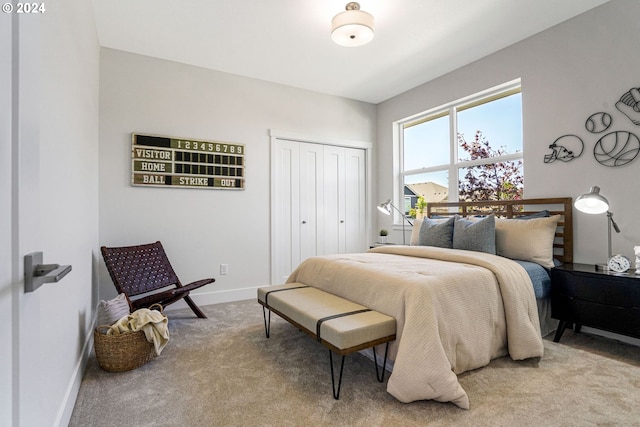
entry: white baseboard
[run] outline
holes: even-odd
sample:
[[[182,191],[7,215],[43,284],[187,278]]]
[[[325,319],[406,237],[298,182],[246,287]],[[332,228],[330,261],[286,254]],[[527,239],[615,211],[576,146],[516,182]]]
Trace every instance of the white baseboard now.
[[[203,306],[222,303],[253,299],[257,300],[257,289],[266,285],[257,285],[259,286],[230,290],[222,290],[203,293],[189,293],[194,302],[199,306]],[[172,310],[188,308],[188,305],[183,301],[179,301],[167,307],[166,311],[170,312]]]
[[[68,426],[73,412],[89,356],[93,349],[93,331],[95,327],[95,318],[92,326],[88,332],[80,355],[77,361],[62,402],[57,414],[55,422],[52,424],[56,427],[61,426]]]
[[[581,328],[581,332],[587,333],[600,336],[611,339],[614,339],[622,342],[640,347],[640,339],[635,338],[610,332],[584,326]]]

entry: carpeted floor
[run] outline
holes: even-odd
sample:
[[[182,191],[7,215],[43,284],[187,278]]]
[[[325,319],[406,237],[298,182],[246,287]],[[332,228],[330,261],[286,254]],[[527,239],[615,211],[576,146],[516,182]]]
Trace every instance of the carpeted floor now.
[[[471,410],[463,410],[452,404],[424,401],[402,404],[385,391],[386,385],[376,382],[373,361],[359,354],[347,356],[340,400],[333,400],[327,350],[277,316],[272,317],[272,338],[265,339],[261,306],[253,300],[201,307],[210,319],[197,319],[189,309],[168,311],[171,339],[161,356],[136,370],[120,373],[101,371],[93,355],[89,362],[69,426],[446,426],[539,426],[640,425],[640,348],[588,334],[565,333],[559,344],[545,338],[545,356],[540,360],[514,362],[507,357],[494,360],[487,367],[460,375],[460,383],[470,396]]]

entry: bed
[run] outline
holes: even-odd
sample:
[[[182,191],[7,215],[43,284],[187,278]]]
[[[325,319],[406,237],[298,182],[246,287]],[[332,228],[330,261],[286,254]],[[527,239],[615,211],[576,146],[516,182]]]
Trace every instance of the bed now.
[[[462,408],[469,409],[469,398],[458,382],[457,374],[485,366],[493,359],[508,355],[515,360],[543,357],[542,337],[553,325],[549,318],[548,287],[534,275],[543,275],[556,263],[572,262],[572,198],[553,198],[490,202],[433,203],[427,206],[427,217],[415,223],[410,245],[387,245],[374,248],[365,253],[332,255],[309,258],[300,264],[287,280],[313,286],[394,317],[397,323],[397,338],[389,348],[389,358],[393,364],[386,391],[402,402],[431,399],[455,404]]]

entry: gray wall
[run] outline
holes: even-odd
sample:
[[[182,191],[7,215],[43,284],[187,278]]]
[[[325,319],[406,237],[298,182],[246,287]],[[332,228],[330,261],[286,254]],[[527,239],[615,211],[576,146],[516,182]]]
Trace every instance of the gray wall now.
[[[601,6],[478,61],[393,98],[378,105],[377,194],[391,194],[393,190],[393,141],[392,122],[520,77],[522,84],[525,172],[525,197],[575,197],[587,191],[591,185],[598,185],[611,204],[611,210],[623,233],[613,236],[613,253],[624,253],[634,261],[633,246],[640,245],[640,226],[636,220],[640,205],[640,190],[637,184],[640,176],[640,156],[627,166],[612,168],[603,166],[595,161],[592,152],[598,137],[586,131],[584,125],[587,118],[595,112],[606,111],[614,118],[611,130],[631,131],[640,137],[640,126],[636,126],[615,109],[614,103],[631,88],[640,86],[640,59],[637,34],[640,2],[632,0],[614,0]],[[605,262],[607,255],[607,224],[605,215],[587,215],[574,211],[575,239],[575,261],[588,263]],[[585,153],[570,163],[543,164],[544,155],[551,151],[547,148],[557,137],[574,133],[585,141]],[[390,226],[379,215],[379,228]],[[401,238],[396,229],[396,241]]]
[[[196,67],[102,48],[100,78],[100,244],[110,246],[136,244],[161,240],[179,277],[185,282],[207,277],[216,277],[216,282],[197,291],[195,299],[202,304],[255,297],[255,287],[270,284],[270,129],[314,137],[374,142],[376,109],[374,105],[298,89]],[[136,187],[131,187],[131,132],[238,143],[246,144],[246,189],[241,191]],[[101,298],[114,297],[115,289],[101,263]],[[219,275],[221,263],[229,264],[229,275]]]

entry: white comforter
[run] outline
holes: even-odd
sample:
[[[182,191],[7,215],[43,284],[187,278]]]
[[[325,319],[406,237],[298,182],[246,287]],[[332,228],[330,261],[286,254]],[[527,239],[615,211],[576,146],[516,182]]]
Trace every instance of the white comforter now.
[[[387,391],[402,402],[429,399],[454,403],[462,408],[469,409],[469,398],[458,382],[456,374],[487,365],[494,358],[508,354],[515,360],[543,356],[543,349],[535,297],[530,279],[522,267],[509,259],[484,253],[419,246],[382,246],[365,253],[316,257],[305,260],[289,277],[288,282],[299,282],[319,288],[394,317],[397,322],[397,338],[390,348],[390,359],[394,360],[393,371],[388,382]]]

